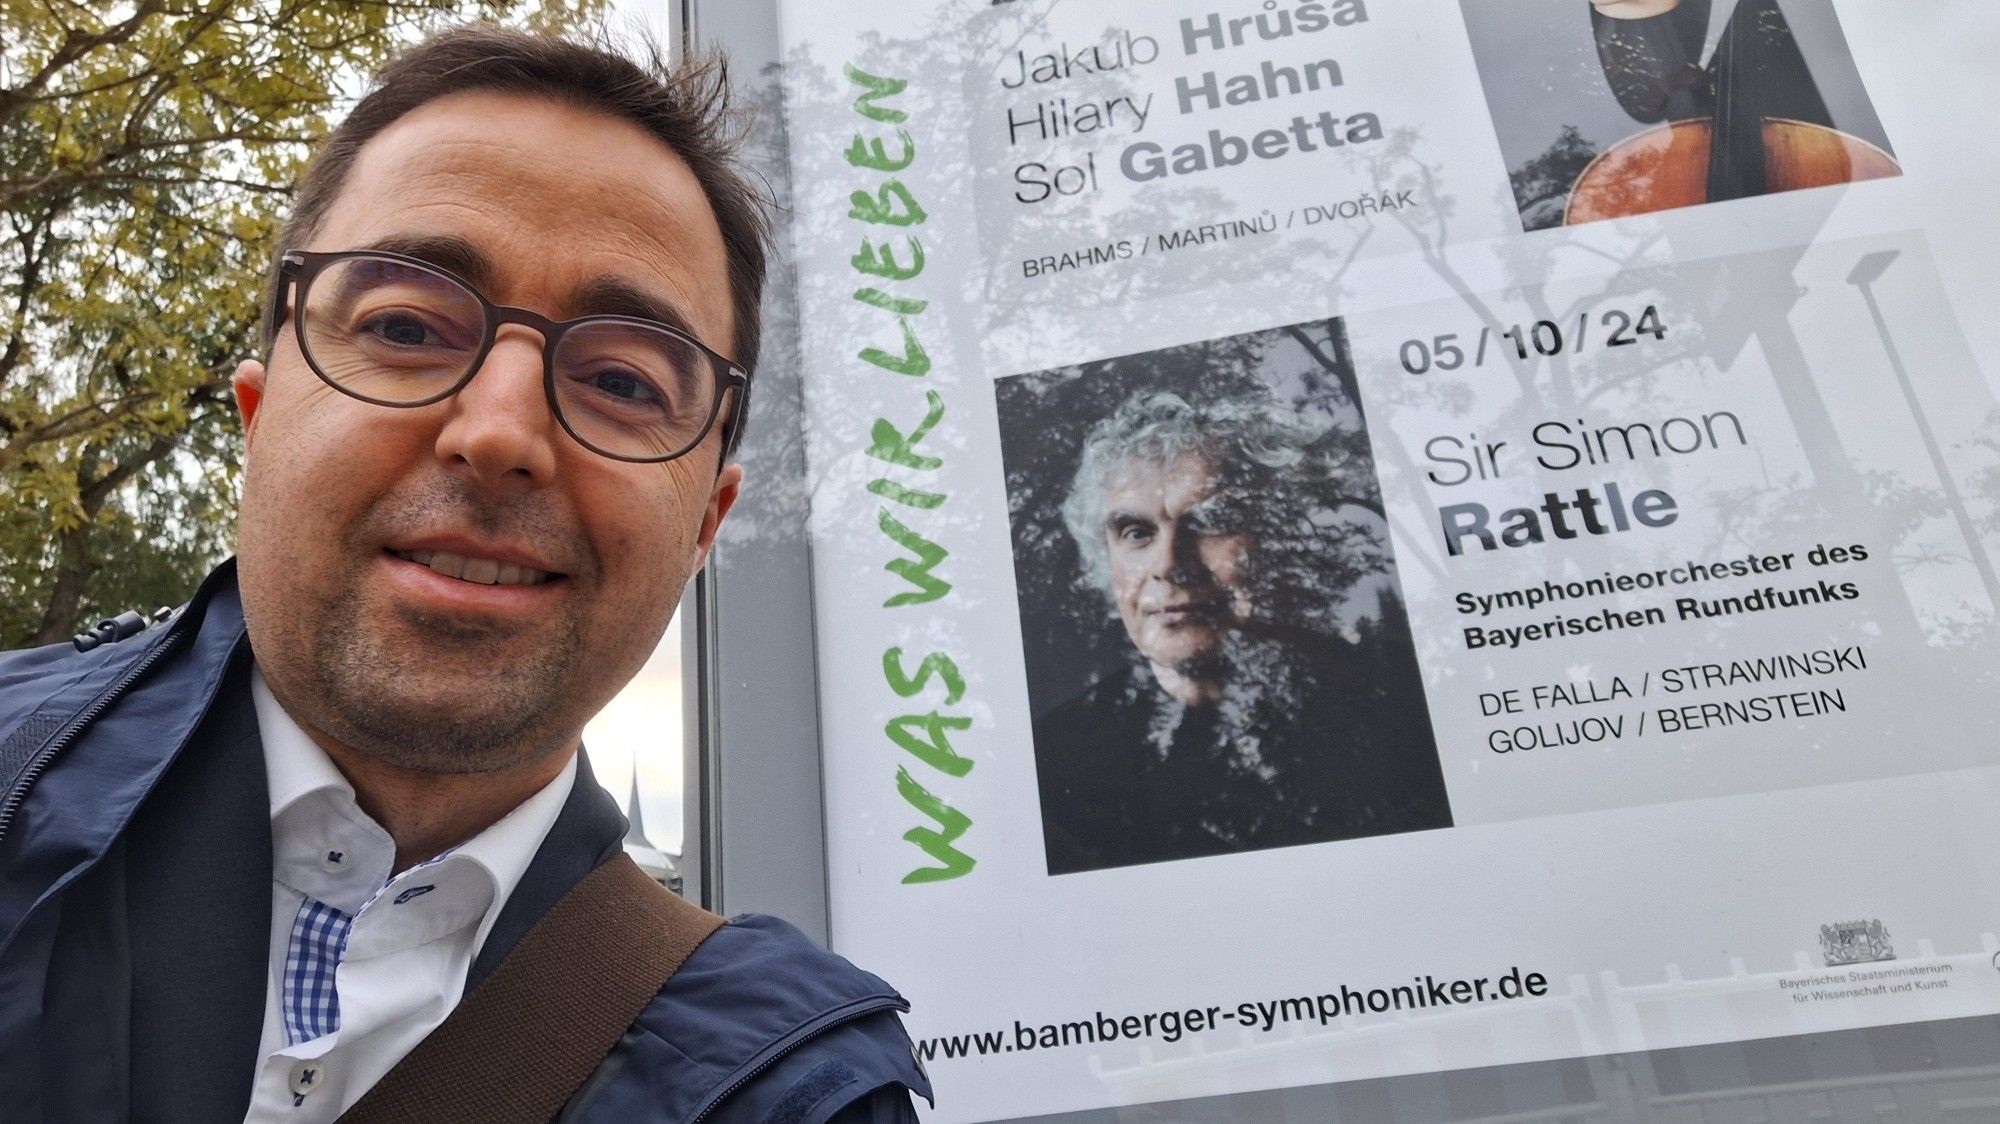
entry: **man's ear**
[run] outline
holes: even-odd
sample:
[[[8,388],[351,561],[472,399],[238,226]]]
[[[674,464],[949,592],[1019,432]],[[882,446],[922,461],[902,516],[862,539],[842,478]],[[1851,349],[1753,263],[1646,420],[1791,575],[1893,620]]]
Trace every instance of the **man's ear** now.
[[[254,437],[255,425],[264,392],[266,371],[262,363],[253,359],[247,359],[240,362],[231,379],[232,388],[241,416],[247,451]]]
[[[722,468],[718,475],[702,519],[697,538],[696,570],[704,565],[722,521],[738,497],[744,472],[739,463],[732,462]]]

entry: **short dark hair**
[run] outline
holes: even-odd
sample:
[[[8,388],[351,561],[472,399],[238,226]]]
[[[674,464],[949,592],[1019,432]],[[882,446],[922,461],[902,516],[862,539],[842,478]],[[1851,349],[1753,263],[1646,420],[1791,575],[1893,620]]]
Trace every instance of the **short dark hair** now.
[[[610,48],[485,24],[472,24],[443,31],[401,52],[375,75],[370,88],[348,116],[325,138],[298,184],[293,209],[275,250],[261,333],[266,351],[274,344],[278,325],[278,262],[285,251],[295,249],[312,236],[340,192],[363,146],[395,121],[431,101],[463,91],[489,91],[537,96],[600,112],[636,124],[676,153],[692,172],[716,217],[726,251],[735,330],[730,357],[746,371],[754,369],[760,340],[760,302],[770,230],[766,195],[745,175],[736,155],[743,129],[730,100],[726,63],[720,55],[703,55],[669,66],[652,43],[643,64]]]

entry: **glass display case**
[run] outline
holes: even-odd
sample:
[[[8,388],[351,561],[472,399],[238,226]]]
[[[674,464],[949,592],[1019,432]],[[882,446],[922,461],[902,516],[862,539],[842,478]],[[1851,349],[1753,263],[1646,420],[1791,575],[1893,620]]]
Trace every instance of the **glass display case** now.
[[[942,1121],[1982,1121],[2000,1119],[2000,578],[2000,226],[1989,213],[2000,148],[1964,123],[2000,91],[2000,19],[1979,0],[1098,0],[687,0],[676,14],[685,44],[725,49],[756,118],[756,159],[782,205],[744,496],[685,612],[687,887],[711,908],[779,912],[903,989]]]

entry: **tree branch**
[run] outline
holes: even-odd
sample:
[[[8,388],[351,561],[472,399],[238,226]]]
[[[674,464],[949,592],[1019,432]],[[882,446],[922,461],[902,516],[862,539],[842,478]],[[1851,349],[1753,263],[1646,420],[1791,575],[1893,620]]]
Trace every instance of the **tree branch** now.
[[[25,102],[39,92],[57,73],[101,47],[123,43],[137,33],[147,20],[161,11],[163,4],[158,0],[140,0],[126,20],[98,33],[89,33],[67,30],[63,42],[38,71],[20,86],[0,91],[0,124],[11,120]]]
[[[1349,402],[1362,417],[1365,425],[1365,412],[1358,391],[1358,384],[1354,374],[1348,365],[1339,363],[1323,349],[1296,324],[1285,328],[1286,333],[1305,348],[1311,357],[1333,375],[1340,385]],[[1332,322],[1328,322],[1329,342],[1338,330]]]
[[[162,393],[155,391],[148,391],[106,400],[84,403],[55,418],[17,432],[0,449],[0,470],[7,468],[32,446],[75,437],[133,414],[143,405],[161,399]]]

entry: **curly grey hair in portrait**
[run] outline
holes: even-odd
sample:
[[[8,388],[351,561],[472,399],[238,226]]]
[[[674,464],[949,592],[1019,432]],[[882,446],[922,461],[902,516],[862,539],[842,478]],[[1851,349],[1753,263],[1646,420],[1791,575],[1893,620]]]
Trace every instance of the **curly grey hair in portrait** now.
[[[1093,426],[1085,439],[1079,465],[1061,509],[1064,524],[1079,548],[1085,578],[1105,592],[1110,588],[1109,550],[1105,535],[1106,497],[1122,467],[1136,463],[1167,465],[1187,454],[1199,454],[1210,462],[1239,496],[1275,504],[1298,504],[1321,493],[1343,473],[1345,457],[1323,444],[1330,426],[1307,424],[1292,411],[1268,399],[1226,400],[1197,404],[1170,392],[1138,392]]]

